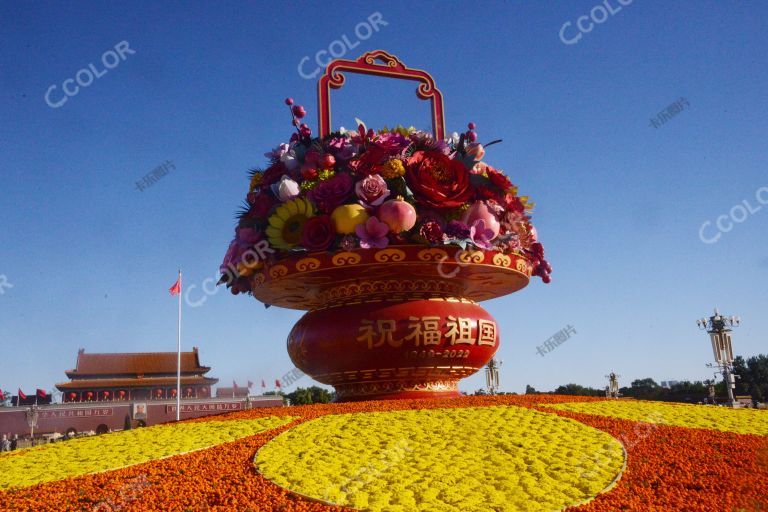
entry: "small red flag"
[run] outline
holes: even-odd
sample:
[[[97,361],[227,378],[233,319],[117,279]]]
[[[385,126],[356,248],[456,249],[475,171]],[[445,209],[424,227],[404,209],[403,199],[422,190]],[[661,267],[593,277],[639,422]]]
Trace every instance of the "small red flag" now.
[[[47,394],[45,390],[38,388],[37,387],[36,392],[37,396],[41,398],[46,398]]]
[[[173,295],[177,295],[181,293],[181,276],[179,276],[179,277],[173,286],[169,289],[169,293],[173,296]]]
[[[235,380],[233,380],[233,389],[238,389],[238,386]]]
[[[252,388],[253,386],[253,382],[249,380],[248,379],[247,384],[248,389]]]
[[[280,380],[278,379],[276,379],[275,382],[275,386],[278,388],[282,387],[281,386]]]
[[[21,389],[19,387],[18,391],[18,395],[19,399],[24,400],[28,399],[27,398],[27,396],[23,393]]]
[[[266,383],[264,379],[261,379],[261,386],[262,388],[266,388]]]
[[[5,400],[5,396],[2,390],[0,390],[0,402],[4,401]]]

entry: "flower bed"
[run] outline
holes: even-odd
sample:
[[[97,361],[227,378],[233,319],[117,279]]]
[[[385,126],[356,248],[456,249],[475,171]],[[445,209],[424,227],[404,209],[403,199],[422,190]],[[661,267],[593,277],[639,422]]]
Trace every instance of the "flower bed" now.
[[[108,435],[81,438],[44,445],[15,452],[7,452],[0,455],[0,489],[29,486],[45,482],[118,468],[204,448],[249,436],[290,422],[290,418],[267,417],[251,420],[237,420],[224,422],[190,423],[169,424],[118,432]]]
[[[628,400],[611,400],[590,403],[554,404],[553,408],[566,411],[625,419],[634,421],[723,431],[768,436],[768,412],[754,409],[735,409],[720,407],[709,407],[685,404],[675,404]]]
[[[768,437],[705,429],[659,425],[541,407],[546,404],[596,402],[603,400],[581,397],[546,395],[471,397],[447,400],[414,400],[348,403],[271,409],[257,409],[184,422],[190,424],[276,417],[298,417],[295,421],[277,428],[207,449],[106,472],[0,492],[0,510],[47,512],[74,511],[139,511],[160,510],[172,512],[196,511],[321,511],[350,510],[297,497],[260,475],[254,467],[254,458],[260,449],[279,435],[307,421],[329,415],[337,414],[513,405],[573,419],[607,433],[622,442],[628,453],[627,468],[615,487],[586,504],[567,509],[574,511],[614,512],[619,511],[757,511],[768,506]],[[593,460],[599,461],[599,450]],[[361,466],[372,461],[361,461]]]
[[[325,416],[302,424],[282,434],[261,449],[256,458],[256,466],[263,475],[279,485],[301,494],[324,501],[366,510],[400,512],[419,510],[458,512],[473,510],[557,510],[590,499],[609,486],[618,477],[624,461],[623,448],[613,437],[570,420],[520,407],[485,407],[477,408],[414,410]],[[599,451],[604,455],[598,460],[586,456]]]

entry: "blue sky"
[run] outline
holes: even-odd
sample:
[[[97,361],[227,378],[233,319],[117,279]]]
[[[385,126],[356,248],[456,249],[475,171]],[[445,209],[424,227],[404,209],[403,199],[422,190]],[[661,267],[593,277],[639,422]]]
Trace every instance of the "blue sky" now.
[[[736,354],[766,353],[768,259],[768,179],[768,5],[758,2],[606,1],[614,15],[600,10],[597,0],[563,2],[387,2],[379,5],[275,2],[117,3],[2,2],[0,15],[0,388],[52,387],[75,362],[76,352],[176,350],[176,301],[166,292],[181,267],[188,287],[214,276],[234,229],[233,215],[247,188],[247,169],[264,163],[263,153],[290,136],[290,120],[282,100],[289,95],[305,106],[315,129],[316,80],[303,78],[297,66],[307,56],[302,73],[312,73],[315,54],[346,36],[353,46],[346,59],[380,47],[398,56],[408,65],[429,70],[445,96],[448,131],[461,131],[469,120],[476,123],[481,140],[504,139],[488,150],[486,160],[503,169],[537,204],[534,219],[555,272],[550,286],[536,280],[518,294],[485,303],[501,328],[502,389],[523,392],[526,383],[545,390],[570,382],[602,387],[605,373],[617,371],[625,384],[635,378],[696,379],[711,378],[709,341],[694,323],[715,306],[744,318],[734,341]],[[220,291],[184,313],[183,344],[200,346],[202,360],[226,386],[233,380],[272,381],[292,369],[284,338],[302,312],[263,307],[254,300]],[[334,93],[334,125],[353,126],[355,116],[374,126],[399,122],[428,128],[428,108],[414,97],[412,86],[365,78]],[[49,103],[61,102],[63,83],[92,62],[101,76],[53,109],[45,100],[46,91],[55,84]],[[578,333],[543,358],[535,348],[568,324]],[[134,183],[167,160],[176,168],[150,188],[140,191]],[[650,119],[682,97],[686,102],[682,111],[654,129]],[[356,36],[354,28],[378,12],[382,21],[365,41]],[[101,63],[102,55],[124,41],[122,60],[110,70]],[[603,22],[580,34],[576,21],[590,12]],[[481,374],[462,382],[462,390],[476,390],[485,381]]]

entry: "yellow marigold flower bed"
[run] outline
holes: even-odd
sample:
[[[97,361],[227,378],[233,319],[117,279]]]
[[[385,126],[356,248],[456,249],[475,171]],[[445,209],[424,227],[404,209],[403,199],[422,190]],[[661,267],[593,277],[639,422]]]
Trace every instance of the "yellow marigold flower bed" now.
[[[768,411],[752,409],[734,409],[704,405],[674,404],[659,402],[627,400],[606,400],[602,401],[558,404],[545,406],[561,410],[665,425],[716,430],[745,434],[768,435]]]
[[[218,421],[169,424],[112,433],[99,436],[81,438],[44,445],[15,452],[6,452],[0,455],[0,489],[24,487],[81,475],[109,470],[209,447],[249,436],[289,423],[294,418],[286,417],[267,417],[250,420]]]
[[[315,499],[365,510],[394,512],[417,511],[444,512],[495,511],[553,511],[590,499],[608,487],[620,473],[624,462],[623,447],[612,436],[572,420],[525,408],[510,406],[417,410],[329,415],[299,425],[281,434],[260,449],[255,459],[256,468],[267,478],[292,491]]]

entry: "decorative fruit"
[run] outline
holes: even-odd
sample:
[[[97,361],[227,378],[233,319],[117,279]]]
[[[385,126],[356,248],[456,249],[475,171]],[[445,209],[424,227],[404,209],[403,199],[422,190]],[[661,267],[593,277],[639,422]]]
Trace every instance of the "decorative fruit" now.
[[[362,205],[356,204],[348,204],[339,206],[332,211],[331,218],[332,222],[337,233],[342,234],[353,234],[357,225],[361,224],[367,221],[369,216],[366,210]]]
[[[378,215],[379,219],[387,224],[393,233],[399,233],[410,230],[415,225],[417,218],[417,214],[415,208],[409,203],[403,200],[402,196],[399,196],[395,199],[384,202],[379,208]],[[496,232],[498,235],[498,228]]]
[[[476,201],[466,212],[463,219],[464,223],[470,226],[477,220],[483,220],[487,229],[490,229],[493,233],[493,237],[492,239],[498,236],[500,229],[500,223],[494,214],[489,210],[487,205],[482,201]]]

